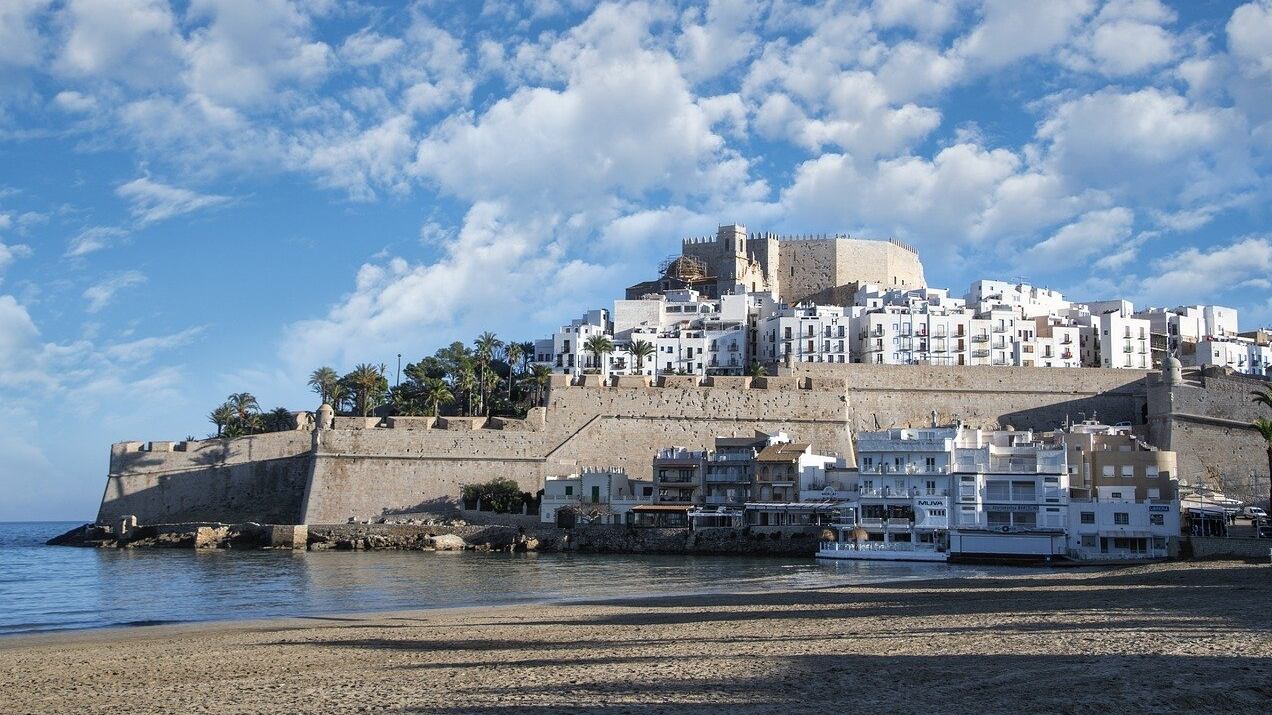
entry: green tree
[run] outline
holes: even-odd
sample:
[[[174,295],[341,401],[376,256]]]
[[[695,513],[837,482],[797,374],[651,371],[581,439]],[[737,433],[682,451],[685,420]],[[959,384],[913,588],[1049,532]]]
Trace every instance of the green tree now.
[[[344,376],[341,380],[350,390],[354,404],[354,408],[357,413],[364,417],[368,416],[371,410],[383,403],[384,399],[388,392],[388,382],[385,376],[385,366],[363,363],[356,366],[353,371]]]
[[[315,370],[310,374],[308,384],[314,392],[320,396],[320,404],[331,404],[340,378],[337,372],[332,367],[324,366]]]
[[[477,411],[488,413],[487,406],[488,389],[490,385],[488,374],[491,363],[497,350],[503,346],[503,342],[497,338],[495,334],[488,331],[482,333],[474,342],[475,354],[478,366],[478,385],[480,398]]]
[[[523,494],[520,487],[515,481],[505,478],[495,478],[486,483],[464,485],[461,490],[461,496],[466,506],[477,507],[479,504],[482,510],[504,513],[520,512],[523,501]]]
[[[748,374],[752,377],[762,377],[767,375],[767,370],[762,364],[755,360],[752,360],[748,368]]]
[[[1252,402],[1262,405],[1272,410],[1272,388],[1268,387],[1264,387],[1258,390],[1251,391],[1252,398]]]
[[[597,334],[589,337],[584,344],[585,349],[592,354],[595,367],[604,372],[602,361],[604,355],[613,352],[613,343],[609,336],[602,334]]]
[[[513,389],[515,365],[523,357],[523,347],[521,343],[511,342],[506,346],[505,355],[509,369],[507,383],[507,396],[510,403],[513,399]]]
[[[242,425],[246,425],[250,423],[252,417],[260,412],[260,407],[256,397],[247,392],[231,394],[227,399],[226,403],[230,406],[234,413],[236,418]]]
[[[266,431],[273,432],[278,432],[294,430],[296,426],[295,418],[292,412],[286,408],[281,406],[275,408],[263,416],[263,424]]]
[[[1269,507],[1268,512],[1272,514],[1272,421],[1267,418],[1257,418],[1251,423],[1265,440],[1269,471]]]
[[[450,388],[445,381],[439,378],[427,377],[419,383],[420,394],[426,405],[430,405],[434,417],[438,416],[440,412],[440,404],[452,402],[455,398]]]
[[[550,381],[551,375],[551,370],[548,366],[541,364],[536,364],[531,367],[529,378],[530,382],[534,386],[536,395],[535,402],[536,406],[543,406],[545,391]]]
[[[208,419],[217,426],[216,438],[224,437],[224,430],[235,417],[235,413],[232,407],[228,403],[224,403],[209,413]]]
[[[643,372],[643,366],[644,360],[654,354],[656,349],[654,345],[644,340],[638,339],[633,341],[630,347],[630,351],[636,360],[636,367],[638,372]]]

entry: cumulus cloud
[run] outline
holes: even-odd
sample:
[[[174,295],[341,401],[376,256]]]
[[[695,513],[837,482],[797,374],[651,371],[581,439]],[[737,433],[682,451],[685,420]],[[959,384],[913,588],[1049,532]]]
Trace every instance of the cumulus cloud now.
[[[44,42],[37,27],[37,18],[50,4],[51,0],[7,0],[0,4],[0,69],[6,65],[22,67],[36,65],[40,60]]]
[[[1125,249],[1132,230],[1134,215],[1132,211],[1122,206],[1108,209],[1089,212],[1061,228],[1049,237],[1031,248],[1025,255],[1026,262],[1037,268],[1052,269],[1081,264],[1094,255],[1119,252]]]
[[[54,64],[56,70],[70,77],[119,80],[139,88],[148,88],[171,84],[183,65],[183,43],[169,4],[164,0],[70,0],[61,11],[61,23],[66,29],[65,40]]]
[[[146,277],[138,271],[130,270],[109,277],[99,281],[90,286],[84,291],[83,296],[88,302],[86,309],[88,313],[97,313],[106,307],[120,291],[146,283]]]
[[[1272,241],[1266,236],[1248,236],[1227,245],[1204,248],[1190,247],[1152,262],[1154,274],[1143,278],[1135,289],[1136,299],[1146,304],[1171,305],[1219,300],[1234,287],[1247,280],[1264,278],[1272,273]]]
[[[116,195],[130,202],[130,211],[139,224],[144,225],[207,208],[226,204],[231,201],[231,197],[212,194],[201,194],[188,189],[166,185],[146,177],[141,177],[116,187]]]
[[[761,3],[754,0],[711,0],[703,14],[693,10],[686,11],[682,31],[676,42],[682,73],[692,81],[708,80],[730,69],[748,56],[758,44],[759,38],[752,30],[761,12]]]
[[[1053,0],[1043,3],[1026,3],[1015,0],[987,0],[982,8],[980,21],[974,29],[956,44],[957,53],[971,63],[988,68],[997,68],[1018,60],[1046,53],[1066,43],[1085,17],[1095,8],[1092,0]]]

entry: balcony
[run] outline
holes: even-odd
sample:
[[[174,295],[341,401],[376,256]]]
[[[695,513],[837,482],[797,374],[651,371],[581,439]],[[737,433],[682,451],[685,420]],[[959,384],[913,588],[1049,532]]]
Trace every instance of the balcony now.
[[[745,503],[745,496],[732,497],[717,495],[709,495],[704,498],[707,505],[740,505]]]
[[[713,484],[719,483],[742,484],[750,483],[750,478],[748,474],[718,473],[707,473],[705,482]]]
[[[976,342],[988,342],[989,338],[989,334],[980,333],[971,336],[971,341],[975,343]]]

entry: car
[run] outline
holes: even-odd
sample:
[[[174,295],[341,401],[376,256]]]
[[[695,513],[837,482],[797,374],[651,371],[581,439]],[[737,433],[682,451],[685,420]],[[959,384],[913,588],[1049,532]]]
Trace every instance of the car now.
[[[1268,515],[1262,508],[1254,506],[1246,506],[1239,512],[1241,516],[1253,520],[1257,520],[1266,519]]]

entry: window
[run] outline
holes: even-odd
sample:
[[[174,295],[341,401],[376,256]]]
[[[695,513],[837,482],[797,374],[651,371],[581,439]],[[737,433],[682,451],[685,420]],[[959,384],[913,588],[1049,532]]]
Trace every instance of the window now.
[[[591,499],[592,503],[600,503],[600,486],[592,486],[591,491]]]
[[[1145,476],[1150,478],[1154,478],[1158,476],[1158,466],[1145,466]]]
[[[1036,484],[1032,481],[1014,481],[1011,483],[1012,499],[1018,501],[1033,501],[1036,497]]]
[[[1123,512],[1114,512],[1114,525],[1129,525],[1129,513]]]
[[[1010,486],[1009,482],[1003,481],[990,481],[986,483],[986,499],[990,501],[1010,501]]]
[[[565,486],[565,496],[572,496],[573,494],[573,486]]]
[[[1103,476],[1108,477],[1113,477],[1115,473],[1114,472],[1114,466],[1110,465],[1105,465],[1103,468]]]
[[[1156,526],[1164,526],[1164,515],[1160,513],[1152,513],[1149,518],[1150,524]]]
[[[925,457],[925,469],[930,472],[935,471],[936,469],[936,458],[932,456]],[[934,488],[935,483],[930,481],[927,483]]]
[[[1147,488],[1147,498],[1153,500],[1160,499],[1160,489],[1156,488]]]
[[[861,467],[863,471],[870,471],[873,467],[874,462],[873,457],[863,457],[862,462],[862,467]]]
[[[1129,465],[1123,465],[1121,468],[1121,476],[1124,478],[1128,478],[1132,477],[1133,473],[1133,467]]]
[[[1091,512],[1083,511],[1080,515],[1080,520],[1082,524],[1095,524],[1095,513]]]

